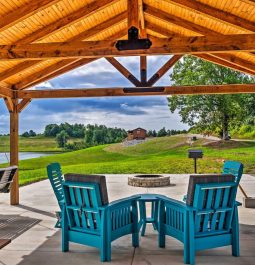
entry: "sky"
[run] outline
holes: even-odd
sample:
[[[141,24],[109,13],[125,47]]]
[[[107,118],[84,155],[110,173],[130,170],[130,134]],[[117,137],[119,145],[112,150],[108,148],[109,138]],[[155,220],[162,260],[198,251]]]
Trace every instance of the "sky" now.
[[[170,129],[188,129],[187,125],[181,123],[181,119],[178,113],[171,113],[167,105],[167,97],[163,96],[142,96],[138,97],[116,97],[94,98],[56,99],[34,99],[20,115],[19,129],[21,133],[31,129],[38,133],[42,133],[46,125],[51,123],[55,123],[59,124],[63,122],[89,124],[103,124],[109,127],[118,127],[126,129],[133,129],[137,127],[142,127],[146,129],[154,129],[158,130],[163,127]],[[134,86],[111,65],[104,59],[100,59],[87,65],[83,66],[37,86],[36,89],[75,88],[124,87]],[[148,77],[154,74],[171,56],[148,56]],[[139,79],[139,57],[127,57],[125,58],[119,58],[117,59]],[[9,133],[9,115],[3,101],[0,104],[0,134],[4,134]],[[170,85],[171,83],[168,71],[156,85]]]

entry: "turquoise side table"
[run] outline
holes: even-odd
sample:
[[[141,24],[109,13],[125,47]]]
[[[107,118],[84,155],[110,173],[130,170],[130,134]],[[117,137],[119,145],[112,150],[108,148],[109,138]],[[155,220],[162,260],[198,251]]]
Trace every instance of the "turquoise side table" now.
[[[159,201],[159,197],[162,195],[156,194],[139,194],[140,198],[138,199],[140,215],[139,228],[139,232],[142,228],[141,236],[145,236],[146,226],[149,222],[150,223],[153,225],[154,230],[157,230],[158,226],[158,217]],[[151,203],[151,215],[148,217],[147,218],[146,209],[146,203]]]

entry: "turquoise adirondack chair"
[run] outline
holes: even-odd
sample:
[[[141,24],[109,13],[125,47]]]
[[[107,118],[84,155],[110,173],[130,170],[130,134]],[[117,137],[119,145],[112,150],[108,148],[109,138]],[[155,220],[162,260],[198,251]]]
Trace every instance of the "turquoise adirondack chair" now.
[[[62,210],[62,251],[64,252],[69,250],[69,242],[73,242],[90,246],[95,247],[100,249],[100,257],[102,262],[111,260],[111,242],[118,238],[128,234],[132,234],[132,244],[135,248],[139,246],[138,227],[138,219],[137,200],[140,196],[135,196],[108,203],[107,191],[104,176],[98,176],[94,175],[90,176],[83,175],[75,176],[71,176],[65,175],[65,182],[63,183],[64,203]]]
[[[222,170],[222,174],[233,174],[231,175],[235,176],[235,180],[239,186],[239,184],[243,173],[244,165],[242,163],[235,161],[225,160],[227,161],[224,161],[223,169]],[[184,195],[183,200],[185,202],[187,198],[187,195]]]
[[[60,208],[61,209],[63,205],[64,201],[64,197],[62,187],[64,180],[62,173],[61,167],[59,163],[52,163],[47,166],[47,174],[56,197]],[[56,213],[58,220],[55,226],[56,228],[60,228],[61,226],[61,211],[57,211]]]
[[[190,179],[186,203],[168,198],[160,198],[159,217],[159,247],[165,247],[165,236],[168,235],[177,239],[184,244],[184,263],[189,264],[195,264],[195,251],[231,245],[233,256],[239,256],[239,234],[238,213],[237,208],[240,204],[236,202],[237,183],[236,183],[233,175],[212,175],[200,176],[196,175],[190,176]]]
[[[244,167],[242,163],[236,161],[232,161],[228,160],[224,162],[224,164],[222,172],[224,174],[231,174],[235,176],[235,181],[236,181],[238,185],[240,181],[242,176]]]

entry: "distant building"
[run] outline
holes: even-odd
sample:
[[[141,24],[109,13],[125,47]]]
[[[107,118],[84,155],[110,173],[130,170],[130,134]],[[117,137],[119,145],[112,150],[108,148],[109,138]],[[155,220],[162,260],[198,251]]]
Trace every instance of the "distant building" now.
[[[145,139],[147,135],[147,131],[145,129],[138,127],[140,128],[137,128],[133,130],[129,130],[128,133],[127,139],[128,141],[136,139],[137,140],[143,140]]]

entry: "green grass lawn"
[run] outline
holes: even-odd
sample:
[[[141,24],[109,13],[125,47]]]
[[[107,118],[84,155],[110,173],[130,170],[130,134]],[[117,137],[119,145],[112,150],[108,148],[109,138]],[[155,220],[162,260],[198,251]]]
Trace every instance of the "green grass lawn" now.
[[[181,136],[174,136],[170,137],[156,138],[135,146],[128,147],[124,147],[120,144],[106,145],[94,147],[82,150],[27,160],[20,161],[20,183],[21,185],[40,180],[46,178],[46,165],[52,162],[60,162],[63,168],[63,172],[89,173],[100,174],[106,173],[110,174],[139,173],[166,173],[170,174],[185,173],[193,173],[193,160],[187,158],[187,152],[190,147],[187,141],[187,137],[183,135]],[[198,161],[198,173],[213,173],[220,172],[224,159],[242,161],[245,165],[245,172],[250,173],[254,173],[255,159],[255,143],[251,142],[241,142],[215,143],[208,142],[207,140],[202,139],[195,142],[192,148],[202,148],[204,153],[204,158]]]

